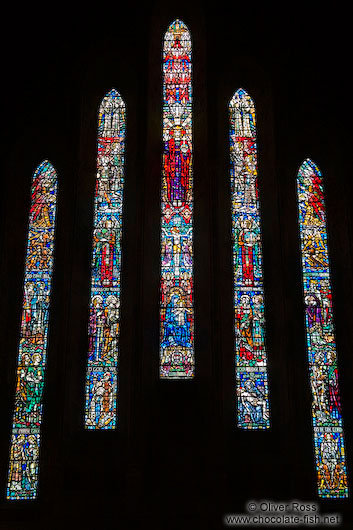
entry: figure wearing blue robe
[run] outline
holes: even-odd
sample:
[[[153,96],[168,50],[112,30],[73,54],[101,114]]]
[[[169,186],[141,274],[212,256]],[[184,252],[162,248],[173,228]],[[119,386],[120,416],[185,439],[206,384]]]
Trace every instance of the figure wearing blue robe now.
[[[265,395],[263,386],[256,386],[254,382],[250,380],[245,380],[243,391],[241,393],[241,399],[239,403],[239,408],[241,416],[249,415],[252,422],[257,424],[261,423],[268,418]]]
[[[191,339],[190,326],[187,316],[188,311],[183,306],[179,296],[177,295],[172,295],[170,301],[167,305],[166,309],[164,327],[164,333],[163,340],[161,344],[163,348],[174,345],[185,347],[191,347],[190,337]]]

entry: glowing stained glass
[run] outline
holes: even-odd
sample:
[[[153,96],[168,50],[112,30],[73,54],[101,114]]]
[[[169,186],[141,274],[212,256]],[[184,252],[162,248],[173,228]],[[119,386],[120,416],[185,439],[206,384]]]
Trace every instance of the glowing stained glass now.
[[[318,492],[321,497],[338,498],[348,496],[347,476],[345,456],[343,425],[339,392],[337,358],[334,328],[326,224],[323,184],[321,173],[315,163],[307,158],[300,167],[297,178],[300,234],[301,238],[302,264],[307,344],[310,377],[313,400],[312,405],[312,413],[316,462],[318,478]]]
[[[232,212],[232,228],[233,250],[235,331],[236,345],[236,381],[237,393],[238,427],[245,429],[265,429],[270,427],[268,390],[267,361],[265,342],[265,326],[260,214],[257,180],[256,116],[254,103],[245,90],[238,89],[229,104],[230,120],[230,169]]]
[[[86,379],[86,401],[85,426],[89,429],[114,429],[116,425],[116,411],[118,368],[118,352],[120,309],[121,240],[122,232],[122,221],[126,117],[125,104],[117,91],[113,88],[103,99],[99,109],[97,170],[94,220],[90,309],[88,334],[89,338],[88,365]]]
[[[53,265],[57,186],[57,176],[54,168],[48,160],[44,160],[37,168],[34,174],[32,184],[24,283],[24,292],[18,357],[17,380],[11,442],[7,498],[13,500],[36,499],[38,484],[40,439],[40,429],[42,418],[42,398],[45,376],[51,284]]]
[[[191,74],[191,40],[189,31],[182,21],[176,19],[169,27],[165,35],[163,57],[163,141],[164,145],[161,208],[162,213],[161,224],[161,289],[160,312],[160,378],[168,378],[188,379],[194,377],[194,321],[193,298],[193,189],[192,166],[192,97]]]

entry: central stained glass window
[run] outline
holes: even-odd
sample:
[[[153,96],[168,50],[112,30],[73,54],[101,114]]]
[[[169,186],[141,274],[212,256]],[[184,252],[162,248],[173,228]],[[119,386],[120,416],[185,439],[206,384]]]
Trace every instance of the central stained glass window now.
[[[192,129],[191,40],[189,31],[182,21],[176,19],[169,27],[165,35],[163,55],[163,142],[164,146],[161,200],[161,275],[160,308],[160,378],[188,379],[193,377],[195,368],[194,345],[193,273],[193,226]]]
[[[236,352],[237,424],[241,429],[265,429],[270,427],[269,414],[267,359],[265,343],[265,321],[260,213],[257,174],[256,116],[254,102],[245,90],[238,89],[229,103],[230,121],[230,152],[231,164],[230,168],[231,186],[234,289],[234,308]]]
[[[116,409],[119,347],[120,301],[121,250],[124,173],[126,113],[125,104],[117,91],[113,88],[102,100],[99,111],[97,169],[93,239],[90,311],[88,332],[89,338],[87,375],[86,376],[86,403],[85,426],[89,429],[114,429],[116,425]]]

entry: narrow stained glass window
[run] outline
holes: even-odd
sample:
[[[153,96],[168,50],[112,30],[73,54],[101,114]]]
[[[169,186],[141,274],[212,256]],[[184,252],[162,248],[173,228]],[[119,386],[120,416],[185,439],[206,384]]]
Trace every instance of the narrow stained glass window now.
[[[86,402],[85,425],[87,429],[114,429],[116,425],[116,404],[117,396],[119,324],[121,257],[122,216],[123,200],[124,162],[126,119],[125,104],[117,91],[113,88],[103,99],[99,109],[97,169],[93,240],[91,289],[89,324],[89,340],[88,365],[86,379]]]
[[[268,390],[267,361],[265,342],[265,325],[260,213],[257,177],[256,117],[254,102],[244,89],[238,89],[229,103],[230,121],[230,177],[231,183],[234,295],[236,362],[237,426],[244,429],[265,429],[270,427]]]
[[[11,442],[7,498],[13,500],[36,499],[38,484],[40,441],[40,429],[42,418],[42,396],[45,377],[47,349],[51,283],[53,264],[57,187],[57,176],[54,168],[49,161],[45,160],[37,168],[33,177],[31,192],[31,204],[29,218],[28,238],[25,269],[21,328],[18,355],[17,380]]]
[[[339,391],[337,358],[334,327],[326,226],[326,221],[322,175],[314,162],[307,158],[299,169],[297,181],[302,260],[303,282],[308,359],[312,393],[312,413],[319,496],[331,498],[347,497],[348,493],[343,428]]]
[[[191,40],[189,31],[182,21],[176,20],[169,26],[164,39],[163,64],[163,141],[164,145],[161,202],[161,287],[160,310],[160,378],[188,379],[194,377],[194,321],[193,298],[193,189],[192,166],[192,97],[191,74]]]

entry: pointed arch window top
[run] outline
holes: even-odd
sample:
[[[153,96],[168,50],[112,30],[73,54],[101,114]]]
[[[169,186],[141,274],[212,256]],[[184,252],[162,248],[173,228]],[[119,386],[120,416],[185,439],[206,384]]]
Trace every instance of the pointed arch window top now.
[[[103,98],[99,107],[98,130],[98,136],[101,137],[110,138],[118,136],[125,128],[125,119],[126,109],[124,101],[118,91],[113,87]]]
[[[312,220],[315,225],[323,224],[326,218],[323,193],[323,181],[321,171],[315,162],[311,158],[306,158],[302,163],[298,171],[298,192],[300,189],[300,194],[298,198],[300,209],[300,213],[303,214],[308,205],[309,209],[313,207],[313,215]],[[309,186],[315,194],[310,199],[310,203],[305,204],[305,195],[310,192]],[[301,219],[303,223],[305,219]]]
[[[245,89],[239,88],[234,94],[229,104],[230,110],[234,112],[235,116],[234,132],[236,137],[247,137],[256,139],[256,115],[254,102]]]
[[[245,89],[241,88],[240,88],[235,91],[235,92],[232,97],[230,102],[230,106],[235,107],[233,106],[240,107],[244,106],[248,103],[250,103],[250,105],[254,107],[254,103],[251,97]]]
[[[124,104],[123,100],[121,96],[117,90],[114,87],[108,91],[105,95],[102,100],[102,104],[105,99],[110,98],[113,100],[117,99],[118,100],[123,104]]]
[[[190,32],[188,28],[184,22],[179,19],[175,19],[169,26],[165,34],[164,45],[164,49],[169,48],[171,44],[175,50],[178,49],[182,50],[186,48],[191,52],[191,39]]]
[[[44,159],[37,167],[35,171],[34,176],[32,190],[35,185],[35,181],[42,180],[42,182],[51,182],[56,188],[57,182],[57,174],[55,169],[51,162],[47,159]],[[53,193],[53,189],[51,187],[47,189]]]

